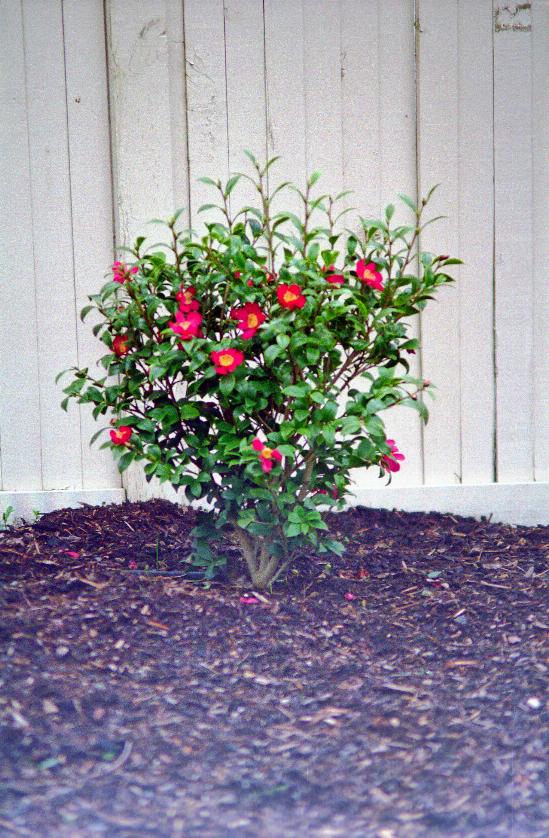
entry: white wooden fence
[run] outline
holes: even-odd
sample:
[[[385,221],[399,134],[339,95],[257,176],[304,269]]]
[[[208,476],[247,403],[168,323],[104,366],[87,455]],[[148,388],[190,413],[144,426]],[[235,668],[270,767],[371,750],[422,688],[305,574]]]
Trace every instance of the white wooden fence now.
[[[2,115],[2,305],[0,311],[0,506],[15,501],[19,507],[121,498],[120,482],[107,455],[87,446],[93,423],[85,410],[60,411],[55,372],[72,364],[93,362],[97,348],[76,314],[87,294],[101,284],[112,257],[113,231],[120,244],[143,230],[148,219],[186,205],[190,222],[197,223],[197,208],[211,196],[197,178],[205,174],[224,177],[245,165],[244,147],[260,156],[280,154],[279,176],[303,183],[306,172],[321,168],[326,190],[354,189],[352,204],[373,215],[400,192],[421,196],[433,183],[442,183],[432,210],[448,218],[424,232],[422,247],[458,255],[465,261],[454,288],[445,290],[417,325],[424,347],[415,359],[417,370],[439,386],[426,429],[410,411],[394,412],[387,423],[408,461],[390,488],[380,487],[376,476],[361,473],[357,481],[357,501],[379,505],[439,509],[526,523],[546,521],[549,504],[549,426],[546,395],[549,388],[549,0],[520,3],[484,0],[202,0],[0,0]],[[144,497],[152,490],[134,470],[125,483],[130,497]]]

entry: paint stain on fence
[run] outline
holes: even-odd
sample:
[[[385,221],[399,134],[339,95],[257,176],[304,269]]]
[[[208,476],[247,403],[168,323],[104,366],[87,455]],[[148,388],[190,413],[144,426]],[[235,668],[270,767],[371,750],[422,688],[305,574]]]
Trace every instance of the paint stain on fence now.
[[[509,31],[530,32],[532,28],[531,19],[531,3],[512,3],[496,8],[494,16],[494,24],[496,32]]]

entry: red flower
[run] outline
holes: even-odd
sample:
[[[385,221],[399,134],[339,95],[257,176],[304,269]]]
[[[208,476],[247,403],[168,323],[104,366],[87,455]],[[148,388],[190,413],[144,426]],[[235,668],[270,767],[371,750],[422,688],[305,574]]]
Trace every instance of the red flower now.
[[[273,461],[280,463],[282,460],[282,456],[277,449],[272,449],[264,445],[264,444],[259,438],[255,438],[252,443],[252,448],[259,453],[259,456],[263,472],[267,473],[271,471],[273,466]]]
[[[196,292],[195,288],[191,286],[186,289],[182,286],[175,296],[179,303],[179,310],[186,313],[198,311],[199,307],[198,301],[194,299]]]
[[[303,296],[301,287],[296,284],[289,285],[285,284],[280,284],[277,289],[277,298],[280,305],[288,309],[303,308],[306,302],[306,298]]]
[[[133,433],[132,428],[127,426],[119,426],[119,427],[110,431],[110,436],[112,441],[114,445],[126,445],[129,441]]]
[[[380,272],[377,269],[376,263],[371,262],[366,264],[365,260],[358,260],[356,267],[356,272],[362,283],[376,290],[383,291],[382,277]]]
[[[200,325],[202,321],[202,317],[199,313],[191,311],[187,315],[178,310],[175,315],[175,321],[168,324],[172,331],[179,335],[182,340],[189,340],[197,336],[201,336]]]
[[[316,494],[328,495],[329,494],[333,499],[337,499],[339,496],[339,490],[335,486],[331,488],[329,492],[325,489],[317,489]]]
[[[260,307],[257,303],[246,303],[242,308],[234,308],[231,312],[231,318],[239,320],[238,328],[242,330],[242,339],[250,339],[255,335],[260,325],[266,320],[266,316],[262,311]]]
[[[215,366],[215,371],[220,375],[226,375],[233,372],[237,367],[243,363],[244,359],[244,355],[240,350],[229,348],[211,352],[211,358]]]
[[[112,342],[112,348],[115,355],[121,357],[128,353],[129,349],[129,337],[126,335],[116,335]]]
[[[268,270],[267,266],[262,266],[262,269],[265,273],[267,282],[272,282],[276,280],[277,278],[277,274]]]
[[[138,267],[134,266],[129,269],[124,262],[117,261],[112,264],[113,281],[122,284],[132,278],[130,277],[138,272]]]
[[[331,265],[327,267],[323,267],[323,272],[327,273],[326,280],[328,282],[335,285],[340,285],[344,284],[345,280],[344,275],[335,273],[336,269],[335,265]]]
[[[386,469],[392,472],[398,472],[400,469],[400,463],[396,461],[403,461],[405,457],[399,450],[394,440],[387,438],[386,443],[392,452],[388,455],[384,455],[381,460],[381,465]]]

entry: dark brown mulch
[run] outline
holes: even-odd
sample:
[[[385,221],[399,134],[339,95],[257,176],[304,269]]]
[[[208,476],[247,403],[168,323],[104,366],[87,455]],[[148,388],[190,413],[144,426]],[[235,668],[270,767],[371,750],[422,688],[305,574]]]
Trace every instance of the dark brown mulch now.
[[[58,511],[0,537],[2,588],[0,711],[3,784],[0,803],[0,835],[115,836],[250,838],[476,836],[548,836],[549,822],[543,783],[546,667],[543,657],[549,618],[543,608],[549,529],[508,527],[435,514],[407,514],[358,508],[331,518],[332,530],[350,538],[346,559],[303,557],[285,584],[257,602],[240,603],[240,596],[252,593],[233,578],[207,586],[175,576],[131,572],[130,561],[142,569],[182,571],[193,515],[165,502]]]

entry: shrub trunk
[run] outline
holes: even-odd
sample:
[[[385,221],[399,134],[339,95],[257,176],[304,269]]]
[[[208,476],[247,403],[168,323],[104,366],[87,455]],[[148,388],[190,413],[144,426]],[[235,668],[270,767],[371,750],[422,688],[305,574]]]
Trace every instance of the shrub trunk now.
[[[235,531],[254,589],[261,590],[268,588],[286,564],[287,560],[286,556],[273,555],[269,542],[265,539],[252,536],[243,529],[236,526]]]

